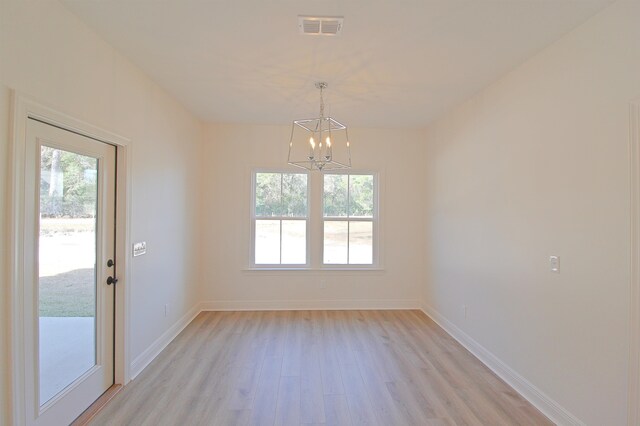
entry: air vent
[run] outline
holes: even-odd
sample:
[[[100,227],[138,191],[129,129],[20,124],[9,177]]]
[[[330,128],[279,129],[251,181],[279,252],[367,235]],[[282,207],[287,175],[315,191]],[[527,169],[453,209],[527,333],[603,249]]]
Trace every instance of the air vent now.
[[[344,18],[342,17],[326,17],[304,16],[298,16],[298,23],[301,34],[314,35],[338,35],[342,29]]]

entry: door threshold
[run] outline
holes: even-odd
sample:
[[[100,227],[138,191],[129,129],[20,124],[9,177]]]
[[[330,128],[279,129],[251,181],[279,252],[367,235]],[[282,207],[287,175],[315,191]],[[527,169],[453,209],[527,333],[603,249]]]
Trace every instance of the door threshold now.
[[[93,418],[99,413],[101,409],[119,393],[123,389],[122,385],[118,384],[114,384],[109,388],[92,404],[75,420],[72,422],[70,426],[83,426],[88,425]]]

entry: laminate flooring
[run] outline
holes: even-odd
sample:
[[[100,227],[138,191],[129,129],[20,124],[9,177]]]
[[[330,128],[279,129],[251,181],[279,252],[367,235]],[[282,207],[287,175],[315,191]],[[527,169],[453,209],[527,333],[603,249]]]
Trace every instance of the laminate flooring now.
[[[138,377],[129,384],[92,420],[91,425],[323,425],[552,425],[549,420],[480,362],[421,311],[294,311],[204,312],[197,316]]]

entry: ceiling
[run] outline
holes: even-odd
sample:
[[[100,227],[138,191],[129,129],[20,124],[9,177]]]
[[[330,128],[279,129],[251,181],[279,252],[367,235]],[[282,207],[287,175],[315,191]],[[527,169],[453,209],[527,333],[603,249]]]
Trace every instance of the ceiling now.
[[[319,101],[315,81],[327,81],[329,86],[326,92],[327,109],[331,115],[352,126],[383,127],[420,127],[489,84],[605,7],[611,0],[250,0],[61,0],[64,4],[106,40],[130,59],[201,119],[212,122],[238,122],[264,124],[280,124],[317,115]],[[344,28],[339,36],[311,36],[299,34],[297,15],[344,16]]]

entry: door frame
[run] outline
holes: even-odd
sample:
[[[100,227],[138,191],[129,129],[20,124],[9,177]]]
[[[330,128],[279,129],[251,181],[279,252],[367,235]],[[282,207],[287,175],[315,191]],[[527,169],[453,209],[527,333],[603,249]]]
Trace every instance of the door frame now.
[[[634,426],[640,424],[640,99],[630,103],[629,112],[629,141],[631,193],[630,198],[631,214],[630,218],[631,242],[630,275],[630,310],[629,314],[630,324],[629,358],[628,375],[629,379],[628,388],[628,426]]]
[[[12,100],[10,145],[11,149],[10,192],[8,216],[10,226],[8,230],[10,262],[8,266],[9,280],[8,297],[10,301],[9,311],[11,336],[10,343],[11,384],[12,406],[10,423],[17,425],[24,425],[26,421],[25,382],[25,346],[26,332],[23,318],[24,308],[22,285],[25,273],[25,255],[26,245],[24,239],[25,219],[26,215],[25,204],[26,129],[28,119],[33,118],[51,125],[116,146],[116,240],[115,248],[117,263],[118,282],[115,297],[115,357],[114,362],[115,384],[125,385],[130,379],[129,366],[129,313],[130,251],[131,163],[131,140],[65,114],[12,90],[11,95]]]

